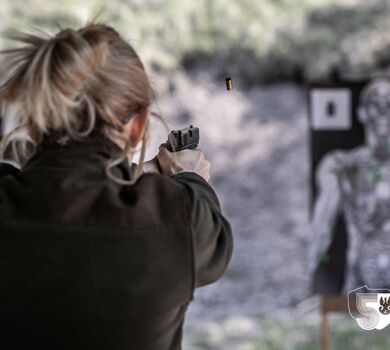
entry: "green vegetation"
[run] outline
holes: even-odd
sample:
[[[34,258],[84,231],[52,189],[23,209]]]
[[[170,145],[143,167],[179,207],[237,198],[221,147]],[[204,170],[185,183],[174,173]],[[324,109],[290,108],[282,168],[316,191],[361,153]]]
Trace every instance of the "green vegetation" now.
[[[330,350],[343,349],[364,350],[368,349],[383,350],[390,348],[389,329],[366,331],[362,330],[352,318],[348,315],[341,315],[333,314],[329,319],[329,334]],[[282,323],[278,330],[278,324],[268,324],[264,339],[257,341],[252,350],[266,350],[270,349],[287,350],[315,350],[320,349],[320,326],[297,320],[296,322],[291,322]],[[278,336],[269,337],[270,328],[277,329]]]
[[[370,74],[379,68],[389,65],[390,47],[386,36],[390,27],[390,0],[361,1],[357,0],[261,0],[204,0],[190,1],[168,0],[85,0],[81,1],[65,0],[60,1],[36,0],[3,0],[0,15],[1,28],[11,25],[21,28],[32,25],[55,30],[54,20],[65,26],[78,26],[101,11],[101,17],[119,30],[134,46],[148,67],[154,70],[170,70],[182,66],[189,69],[206,65],[221,76],[228,74],[241,77],[248,85],[281,79],[318,78],[328,76],[336,66],[341,68],[345,74],[352,75]]]
[[[243,333],[239,336],[236,331],[232,336],[231,327],[224,330],[224,326],[220,324],[220,329],[197,334],[184,333],[184,349],[199,350],[214,350],[235,349],[258,350],[316,350],[320,349],[320,330],[319,317],[314,317],[314,314],[299,316],[293,312],[289,315],[287,312],[283,317],[275,317],[271,312],[267,317],[263,316],[257,319],[257,331],[250,335]],[[357,324],[349,315],[341,314],[331,314],[329,317],[329,338],[330,350],[348,349],[349,350],[386,350],[390,348],[390,327],[381,330],[364,331]]]

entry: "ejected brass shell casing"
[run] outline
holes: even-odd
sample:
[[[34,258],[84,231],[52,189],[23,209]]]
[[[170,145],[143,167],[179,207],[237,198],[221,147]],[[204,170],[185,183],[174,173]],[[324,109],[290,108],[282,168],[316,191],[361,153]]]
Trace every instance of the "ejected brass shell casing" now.
[[[233,89],[232,79],[229,77],[225,79],[226,81],[226,85],[228,91],[229,89],[229,91]]]

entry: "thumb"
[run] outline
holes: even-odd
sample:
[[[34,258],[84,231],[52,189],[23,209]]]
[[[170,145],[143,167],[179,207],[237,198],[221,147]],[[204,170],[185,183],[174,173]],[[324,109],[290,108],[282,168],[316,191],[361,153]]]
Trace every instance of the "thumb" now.
[[[173,162],[173,158],[174,154],[171,153],[165,146],[161,145],[160,145],[157,157],[160,162],[161,165],[161,163],[168,164]]]

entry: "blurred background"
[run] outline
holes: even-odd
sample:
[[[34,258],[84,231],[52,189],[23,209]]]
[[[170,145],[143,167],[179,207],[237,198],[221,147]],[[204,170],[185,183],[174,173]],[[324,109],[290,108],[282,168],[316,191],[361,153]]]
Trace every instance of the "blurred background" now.
[[[390,61],[390,0],[359,0],[204,0],[190,1],[168,0],[81,0],[0,0],[0,30],[12,27],[28,30],[35,28],[56,33],[56,24],[77,28],[100,12],[100,19],[116,28],[137,51],[150,77],[156,96],[152,109],[161,113],[172,130],[192,125],[200,127],[200,147],[212,164],[210,184],[215,188],[225,215],[231,222],[234,234],[234,251],[231,263],[224,276],[216,283],[196,290],[194,300],[189,309],[184,327],[183,350],[220,349],[258,350],[263,349],[319,349],[319,301],[309,293],[309,278],[306,266],[309,212],[309,155],[307,103],[307,85],[310,81],[331,79],[337,74],[353,79],[367,78],[379,72],[386,74]],[[390,349],[389,328],[379,331],[364,332],[349,315],[332,315],[330,319],[331,349]],[[160,143],[166,141],[167,131],[159,122],[152,122],[153,137],[147,152],[147,159],[154,156]],[[225,77],[232,77],[233,90],[227,91]],[[0,42],[0,49],[15,45],[2,38]]]

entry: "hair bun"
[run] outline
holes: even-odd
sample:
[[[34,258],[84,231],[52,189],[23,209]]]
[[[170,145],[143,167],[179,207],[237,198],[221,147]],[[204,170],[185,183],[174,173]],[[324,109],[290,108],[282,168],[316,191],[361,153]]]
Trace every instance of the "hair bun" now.
[[[74,30],[70,28],[67,28],[62,30],[54,37],[57,38],[68,38],[68,37],[76,34],[76,30],[75,32]]]

